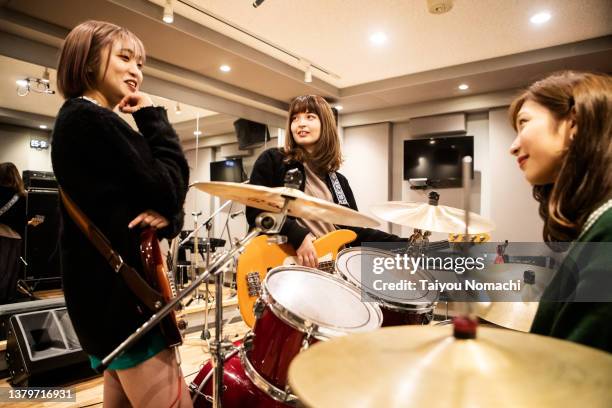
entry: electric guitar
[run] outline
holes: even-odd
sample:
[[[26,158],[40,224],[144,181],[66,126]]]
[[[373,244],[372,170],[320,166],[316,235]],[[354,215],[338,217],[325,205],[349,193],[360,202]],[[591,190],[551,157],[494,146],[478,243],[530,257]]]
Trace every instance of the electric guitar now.
[[[245,252],[239,257],[238,261],[236,278],[238,303],[242,318],[249,327],[253,327],[255,320],[253,307],[260,295],[261,284],[270,269],[284,265],[297,265],[297,254],[291,245],[270,243],[267,235],[262,235],[253,239],[246,248]],[[317,269],[329,272],[334,272],[334,262],[339,251],[345,245],[355,240],[358,234],[350,230],[341,229],[332,232],[313,241],[313,245],[316,251],[319,263]]]
[[[174,282],[171,284],[169,280],[170,276],[166,272],[156,232],[154,228],[146,228],[141,234],[140,239],[140,243],[141,258],[145,279],[150,286],[161,293],[164,301],[167,302],[173,298],[173,290]],[[182,337],[176,317],[175,312],[172,311],[160,321],[160,327],[163,335],[166,340],[168,347],[173,347],[182,344]]]

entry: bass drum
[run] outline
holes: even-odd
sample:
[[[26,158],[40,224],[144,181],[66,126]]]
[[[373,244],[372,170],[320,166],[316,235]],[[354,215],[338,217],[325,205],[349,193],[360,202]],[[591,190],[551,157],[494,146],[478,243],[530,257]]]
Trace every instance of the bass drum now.
[[[239,351],[236,350],[229,354],[225,361],[224,368],[224,389],[222,401],[223,408],[286,408],[292,406],[281,402],[278,402],[254,385],[246,374],[242,365]],[[213,379],[212,366],[210,359],[199,372],[189,387],[191,392],[194,408],[212,408]]]

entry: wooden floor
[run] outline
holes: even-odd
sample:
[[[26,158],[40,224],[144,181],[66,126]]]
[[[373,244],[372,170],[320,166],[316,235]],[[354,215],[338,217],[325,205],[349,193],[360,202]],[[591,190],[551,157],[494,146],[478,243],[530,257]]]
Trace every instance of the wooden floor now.
[[[103,383],[103,378],[100,376],[95,378],[80,382],[74,385],[76,388],[76,402],[69,403],[47,402],[21,402],[17,404],[0,403],[0,407],[29,408],[40,408],[44,407],[51,408],[84,407],[102,407]],[[192,381],[195,376],[200,370],[204,362],[210,358],[205,341],[200,340],[200,332],[187,335],[183,344],[180,348],[182,363],[181,368],[188,384]],[[241,322],[231,323],[223,327],[224,337],[228,337],[232,341],[238,340],[247,332],[248,328],[244,322],[240,321]],[[10,386],[7,382],[7,378],[0,381],[0,387],[5,387]]]

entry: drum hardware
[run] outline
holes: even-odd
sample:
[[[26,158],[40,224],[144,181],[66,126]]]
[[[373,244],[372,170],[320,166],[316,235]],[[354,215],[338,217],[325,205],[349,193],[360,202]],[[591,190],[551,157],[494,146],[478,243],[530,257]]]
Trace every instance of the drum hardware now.
[[[260,318],[265,308],[265,305],[261,298],[255,302],[253,310],[255,315],[256,319]]]

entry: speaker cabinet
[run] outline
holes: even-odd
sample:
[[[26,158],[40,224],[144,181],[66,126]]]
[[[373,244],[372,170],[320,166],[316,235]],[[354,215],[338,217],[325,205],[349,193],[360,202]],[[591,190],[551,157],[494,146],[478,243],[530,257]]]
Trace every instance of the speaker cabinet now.
[[[6,357],[8,364],[11,385],[20,387],[35,386],[52,386],[91,376],[97,374],[90,368],[88,355],[81,348],[65,307],[49,310],[18,314],[11,316],[7,333],[7,344]]]
[[[58,246],[59,232],[59,197],[58,190],[52,189],[29,189],[27,197],[26,210],[28,220],[35,217],[44,218],[43,222],[37,226],[27,226],[24,241],[24,253],[27,264],[25,268],[25,278],[34,290],[61,288],[61,277]]]

